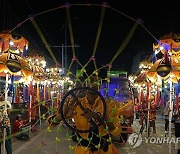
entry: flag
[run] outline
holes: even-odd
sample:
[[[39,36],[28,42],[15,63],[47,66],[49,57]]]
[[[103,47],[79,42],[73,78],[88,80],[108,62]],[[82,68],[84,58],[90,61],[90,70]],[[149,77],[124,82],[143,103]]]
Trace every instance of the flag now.
[[[157,59],[156,54],[154,51],[152,59],[153,65],[155,63]]]
[[[25,47],[24,45],[23,50],[22,57],[26,57],[27,55],[26,45]]]

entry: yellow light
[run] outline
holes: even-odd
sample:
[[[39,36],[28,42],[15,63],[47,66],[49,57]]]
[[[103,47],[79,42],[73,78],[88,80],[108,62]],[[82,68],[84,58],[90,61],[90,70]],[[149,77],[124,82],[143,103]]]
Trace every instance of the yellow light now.
[[[9,42],[10,45],[14,45],[14,42],[12,41]]]
[[[4,70],[4,73],[8,73],[8,70]]]
[[[160,50],[163,50],[165,48],[162,46],[160,46]]]
[[[18,50],[18,49],[14,52],[18,54],[21,52]]]

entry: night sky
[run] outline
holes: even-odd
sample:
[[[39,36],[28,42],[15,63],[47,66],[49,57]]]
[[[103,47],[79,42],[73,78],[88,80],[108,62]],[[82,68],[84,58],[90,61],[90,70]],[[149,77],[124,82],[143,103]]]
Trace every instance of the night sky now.
[[[100,67],[109,63],[119,48],[121,44],[131,29],[135,21],[128,18],[117,12],[119,11],[134,19],[140,18],[143,22],[143,24],[155,38],[159,39],[161,36],[171,32],[180,34],[180,14],[177,5],[173,4],[171,6],[165,5],[161,7],[155,3],[146,1],[133,4],[129,1],[124,2],[118,1],[105,1],[111,8],[106,8],[103,24],[95,56],[98,67]],[[99,24],[102,6],[95,6],[91,5],[87,6],[76,6],[72,5],[70,8],[72,26],[75,44],[80,47],[75,48],[76,55],[81,63],[84,64],[88,61],[92,54],[95,43],[98,28]],[[104,1],[92,1],[88,0],[80,1],[45,0],[1,0],[0,3],[1,16],[0,21],[0,31],[12,29],[27,18],[43,11],[49,10],[68,3],[69,4],[97,4],[102,5]],[[34,19],[40,28],[49,45],[51,46],[60,46],[65,43],[65,40],[70,47],[71,43],[68,26],[65,36],[65,26],[66,12],[64,7],[56,10],[36,16]],[[133,57],[140,51],[148,52],[152,52],[152,45],[156,40],[140,25],[138,25],[133,36],[124,50],[116,59],[113,64],[114,69],[120,69],[131,73],[131,66],[133,61]],[[44,55],[49,66],[54,64],[53,60],[30,21],[28,20],[14,30],[22,35],[29,40],[29,52],[34,49]],[[52,50],[58,61],[61,63],[61,47],[55,48],[53,47]],[[67,50],[68,60],[68,66],[72,58],[72,51],[68,46]],[[73,69],[81,68],[77,65],[73,65]],[[92,69],[90,64],[88,68]]]

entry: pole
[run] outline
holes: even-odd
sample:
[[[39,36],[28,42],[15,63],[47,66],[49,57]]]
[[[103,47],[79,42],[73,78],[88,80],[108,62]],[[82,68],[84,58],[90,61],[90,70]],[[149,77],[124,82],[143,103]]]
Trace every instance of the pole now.
[[[170,101],[169,99],[170,103],[169,108],[170,108],[169,117],[169,139],[171,139],[171,123],[172,119],[173,105],[172,96],[173,98],[173,93],[172,80],[171,75],[170,78],[170,99],[169,97]],[[171,154],[171,142],[169,142],[169,154]]]
[[[32,114],[32,92],[33,88],[32,90],[33,87],[32,82],[31,80],[29,87],[30,96],[29,101],[29,123],[33,122],[32,121],[32,116],[31,118]],[[29,131],[29,135],[31,131],[31,130],[30,128]]]
[[[74,46],[68,45],[63,45],[63,43],[60,47],[60,45],[51,46],[47,46],[49,47],[53,48],[52,47],[58,48],[61,47],[62,49],[62,69],[63,67],[67,69],[67,63],[66,65],[67,61],[66,58],[67,60],[67,50],[66,52],[67,48],[72,47],[76,47],[74,48],[79,47],[81,46],[75,44]],[[64,51],[64,49],[65,49],[65,50]]]
[[[150,85],[149,84],[151,83],[147,82],[147,96],[148,110],[147,123],[147,137],[149,137],[150,133],[149,135],[150,130],[148,129],[150,129],[149,124],[150,126],[149,118],[150,120],[150,103],[152,102],[148,101],[151,99],[149,99],[151,94],[150,93]]]
[[[8,90],[8,73],[6,73],[6,78],[5,91],[5,104],[4,111],[6,111],[2,114],[5,114],[6,114],[5,116],[9,116],[7,114],[7,102]],[[6,152],[5,146],[6,134],[6,127],[4,127],[3,130],[3,154],[7,153]],[[4,115],[3,115],[3,119],[4,117]]]
[[[38,95],[37,100],[39,105],[38,106],[39,117],[40,129],[41,131],[41,124],[42,126],[41,118],[41,114],[40,105],[41,107],[40,100],[40,86],[38,82],[37,83],[37,97]]]
[[[42,127],[41,126],[42,126],[41,117],[41,113],[40,106],[41,104],[39,102],[39,115],[40,125],[40,131]]]
[[[51,109],[53,109],[54,104],[53,99],[54,95],[52,94],[54,93],[52,89],[51,94]],[[52,115],[53,114],[53,110],[51,110]]]
[[[148,111],[147,124],[147,137],[149,137],[149,130],[150,132],[149,128],[150,129],[149,125],[150,125],[149,119],[150,115],[150,101],[148,99]]]
[[[30,110],[29,115],[29,123],[33,122],[32,121],[32,117],[31,119],[32,113],[32,95],[30,95],[30,100],[29,104],[30,102],[29,107]],[[29,134],[30,134],[31,130],[30,128],[29,130]]]
[[[65,47],[64,45],[65,49],[65,73],[66,75],[67,65],[67,19],[65,17]]]
[[[62,69],[64,69],[64,45],[62,44],[61,48],[62,46]]]

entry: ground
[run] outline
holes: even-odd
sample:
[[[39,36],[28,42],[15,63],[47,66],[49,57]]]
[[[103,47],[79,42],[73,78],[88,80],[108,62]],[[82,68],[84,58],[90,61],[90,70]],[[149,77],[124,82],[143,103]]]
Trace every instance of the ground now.
[[[44,122],[42,125],[42,130],[37,130],[39,131],[35,134],[30,133],[31,139],[28,141],[20,141],[13,138],[12,140],[13,142],[13,154],[73,154],[73,150],[69,150],[76,144],[70,139],[67,137],[71,135],[67,133],[68,129],[64,126],[60,126],[59,129],[55,128],[48,130],[46,125]],[[145,136],[146,138],[146,134],[147,133],[143,132],[142,139],[142,144],[136,148],[132,148],[129,144],[129,142],[127,142],[123,145],[116,141],[114,143],[118,149],[120,154],[163,154],[176,154],[177,152],[175,149],[175,145],[173,142],[171,145],[171,149],[169,144],[165,143],[160,144],[152,143],[146,143]],[[156,135],[151,133],[151,137],[163,137],[165,136],[164,131],[164,121],[161,117],[157,115],[156,125],[157,131]],[[139,124],[138,119],[135,119],[133,125],[133,132],[138,134],[139,132]],[[172,137],[174,137],[174,129],[172,129]],[[55,141],[58,140],[58,142]],[[172,126],[173,128],[173,123]]]

